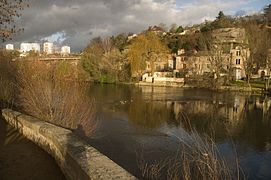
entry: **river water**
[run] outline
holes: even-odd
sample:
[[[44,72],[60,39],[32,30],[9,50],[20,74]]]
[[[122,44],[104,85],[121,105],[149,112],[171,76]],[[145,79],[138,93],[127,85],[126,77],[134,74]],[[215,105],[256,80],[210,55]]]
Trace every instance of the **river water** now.
[[[233,157],[237,156],[243,171],[248,179],[271,179],[271,97],[251,95],[243,93],[224,92],[220,93],[206,90],[143,86],[145,87],[122,85],[92,85],[89,90],[90,98],[94,98],[97,109],[97,116],[99,125],[94,137],[86,139],[94,146],[103,153],[133,174],[140,177],[140,171],[138,168],[138,163],[141,155],[144,154],[145,159],[152,162],[162,160],[175,154],[179,149],[179,142],[178,138],[184,134],[189,132],[191,126],[197,130],[201,136],[205,134],[214,138],[216,144],[220,152],[229,162],[234,161]]]

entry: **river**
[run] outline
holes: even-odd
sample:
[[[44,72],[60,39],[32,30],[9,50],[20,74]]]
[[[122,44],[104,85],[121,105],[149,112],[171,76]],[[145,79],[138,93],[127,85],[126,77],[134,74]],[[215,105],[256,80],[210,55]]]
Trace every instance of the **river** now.
[[[188,132],[191,126],[197,130],[201,136],[206,134],[214,139],[217,146],[222,155],[230,162],[237,156],[243,171],[248,179],[271,179],[271,97],[251,95],[243,93],[225,92],[221,93],[205,90],[146,86],[142,87],[123,85],[92,85],[89,90],[89,97],[95,100],[99,125],[94,137],[86,138],[88,142],[94,146],[103,153],[133,174],[140,177],[140,170],[137,169],[140,155],[143,154],[147,162],[154,161],[158,161],[174,155],[179,150],[179,143],[178,138]]]

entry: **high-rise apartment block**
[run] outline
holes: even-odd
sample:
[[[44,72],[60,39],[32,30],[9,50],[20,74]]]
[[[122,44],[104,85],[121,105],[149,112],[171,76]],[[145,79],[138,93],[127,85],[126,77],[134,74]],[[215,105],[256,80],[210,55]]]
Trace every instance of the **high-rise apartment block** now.
[[[49,42],[47,42],[43,44],[43,52],[46,54],[53,54],[54,52],[54,47],[53,43]]]

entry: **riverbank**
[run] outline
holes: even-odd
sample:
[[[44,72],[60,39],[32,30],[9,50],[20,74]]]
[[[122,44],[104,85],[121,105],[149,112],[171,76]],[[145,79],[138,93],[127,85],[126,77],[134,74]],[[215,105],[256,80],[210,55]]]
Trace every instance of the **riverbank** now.
[[[0,117],[0,180],[7,180],[36,179],[45,180],[49,179],[64,180],[65,178],[60,169],[57,165],[54,160],[51,156],[29,140],[22,136],[20,133],[10,126]]]
[[[215,88],[211,88],[205,87],[207,88],[200,87],[184,84],[164,84],[143,82],[141,81],[137,83],[135,83],[135,85],[140,86],[145,86],[162,87],[175,87],[187,89],[207,89],[209,90],[221,92],[226,91],[240,92],[244,92],[256,94],[266,94],[266,93],[263,88],[253,88],[255,87],[250,88],[245,86],[222,86]]]

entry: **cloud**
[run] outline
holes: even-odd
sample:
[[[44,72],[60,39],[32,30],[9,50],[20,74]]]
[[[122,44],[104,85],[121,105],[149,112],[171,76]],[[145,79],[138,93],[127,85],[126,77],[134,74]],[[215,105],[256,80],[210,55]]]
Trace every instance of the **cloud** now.
[[[23,33],[14,38],[14,42],[32,41],[33,42],[43,39],[58,39],[57,35],[61,34],[61,43],[70,45],[75,52],[83,49],[91,39],[97,36],[108,36],[126,32],[132,32],[136,33],[145,29],[149,26],[158,24],[162,22],[168,25],[175,23],[181,25],[185,25],[195,23],[199,23],[207,19],[215,18],[220,10],[234,14],[239,9],[245,8],[250,3],[256,0],[229,0],[225,1],[221,0],[137,0],[62,0],[44,0],[40,1],[34,0],[30,0],[31,8],[23,10],[23,15],[17,23],[26,29]]]

